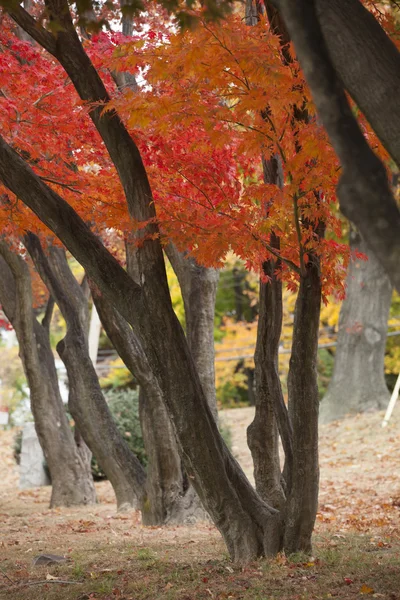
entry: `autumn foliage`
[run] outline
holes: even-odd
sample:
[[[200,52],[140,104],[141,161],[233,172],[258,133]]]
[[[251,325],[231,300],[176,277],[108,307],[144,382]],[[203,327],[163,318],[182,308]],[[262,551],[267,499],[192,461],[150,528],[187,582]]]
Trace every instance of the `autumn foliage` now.
[[[258,271],[262,260],[277,254],[281,257],[283,266],[279,274],[294,290],[300,273],[312,253],[321,257],[324,297],[333,292],[343,295],[343,276],[348,256],[346,247],[340,243],[341,223],[336,210],[335,188],[339,174],[339,165],[322,126],[318,123],[311,97],[291,48],[292,62],[285,61],[279,38],[271,33],[263,18],[257,26],[250,27],[236,14],[219,23],[205,22],[197,12],[198,25],[195,29],[178,32],[166,22],[155,28],[156,19],[150,18],[150,28],[140,28],[129,40],[120,34],[100,33],[86,42],[88,51],[114,99],[106,110],[118,110],[126,122],[142,153],[154,193],[161,233],[165,241],[172,239],[180,249],[191,251],[201,264],[220,267],[228,250],[232,250],[245,261],[248,268]],[[36,45],[17,39],[13,23],[3,16],[0,38],[0,124],[9,141],[44,181],[57,189],[88,223],[107,239],[110,229],[131,236],[132,227],[143,228],[145,223],[133,223],[128,215],[117,174],[99,137],[72,85],[59,65]],[[44,227],[9,191],[2,190],[1,217],[3,232],[18,235],[27,228],[44,232]],[[283,169],[284,187],[263,183],[260,155],[267,159],[278,155]],[[139,82],[139,90],[116,87],[113,77],[116,71],[133,73]],[[315,226],[320,220],[326,224],[327,236],[323,241],[315,235]],[[279,253],[269,245],[272,231],[281,238]],[[307,119],[293,119],[294,110],[307,111]],[[362,120],[366,135],[373,137]]]

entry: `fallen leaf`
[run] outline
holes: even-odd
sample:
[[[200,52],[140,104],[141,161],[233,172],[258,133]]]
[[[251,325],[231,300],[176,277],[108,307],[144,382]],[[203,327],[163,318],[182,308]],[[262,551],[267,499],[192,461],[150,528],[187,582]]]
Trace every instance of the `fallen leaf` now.
[[[374,589],[370,587],[365,584],[364,583],[360,589],[360,594],[372,594],[374,593]]]

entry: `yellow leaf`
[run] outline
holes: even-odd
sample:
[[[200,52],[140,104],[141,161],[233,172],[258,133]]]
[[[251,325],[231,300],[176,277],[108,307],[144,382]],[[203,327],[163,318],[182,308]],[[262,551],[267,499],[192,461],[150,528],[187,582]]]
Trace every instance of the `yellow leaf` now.
[[[364,585],[360,588],[360,594],[372,594],[374,593],[374,589],[370,587],[369,588],[366,584],[362,584]]]

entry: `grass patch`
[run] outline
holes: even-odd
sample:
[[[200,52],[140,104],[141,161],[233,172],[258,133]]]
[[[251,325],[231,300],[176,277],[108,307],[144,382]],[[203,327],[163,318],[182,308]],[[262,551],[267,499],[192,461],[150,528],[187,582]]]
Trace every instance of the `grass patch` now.
[[[137,558],[139,561],[150,562],[154,562],[156,559],[156,554],[152,549],[148,548],[141,548],[137,550]]]
[[[330,536],[315,540],[315,556],[311,558],[301,554],[287,556],[281,555],[271,560],[261,560],[244,567],[233,566],[229,560],[217,558],[222,555],[217,552],[213,559],[204,559],[200,551],[191,550],[189,554],[178,543],[175,548],[159,546],[136,548],[124,543],[98,548],[92,552],[80,553],[71,564],[41,569],[41,573],[30,571],[28,580],[44,580],[47,572],[61,579],[80,580],[81,584],[60,586],[55,583],[15,589],[10,585],[3,597],[9,600],[82,600],[86,599],[113,600],[244,600],[322,600],[330,598],[345,600],[359,600],[370,597],[392,600],[400,600],[400,543],[364,536],[348,536],[339,538]]]

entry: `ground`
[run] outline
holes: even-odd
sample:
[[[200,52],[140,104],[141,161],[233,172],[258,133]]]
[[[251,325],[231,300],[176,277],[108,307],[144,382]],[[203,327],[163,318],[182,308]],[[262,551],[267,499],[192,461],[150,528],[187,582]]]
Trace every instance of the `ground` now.
[[[0,432],[0,597],[9,600],[115,600],[240,600],[358,599],[371,597],[389,600],[400,600],[400,406],[388,427],[381,429],[382,413],[377,413],[354,417],[321,428],[321,480],[320,507],[316,526],[313,557],[293,556],[260,561],[243,568],[231,565],[219,533],[208,523],[194,527],[142,528],[138,513],[116,514],[112,491],[107,481],[97,485],[99,504],[85,508],[48,510],[49,488],[18,491],[18,476],[12,458],[12,432]],[[251,477],[251,459],[245,443],[245,429],[252,417],[252,409],[236,409],[224,412],[222,419],[231,427],[233,451],[247,473]],[[33,558],[44,553],[66,556],[68,561],[61,565],[33,567]]]

